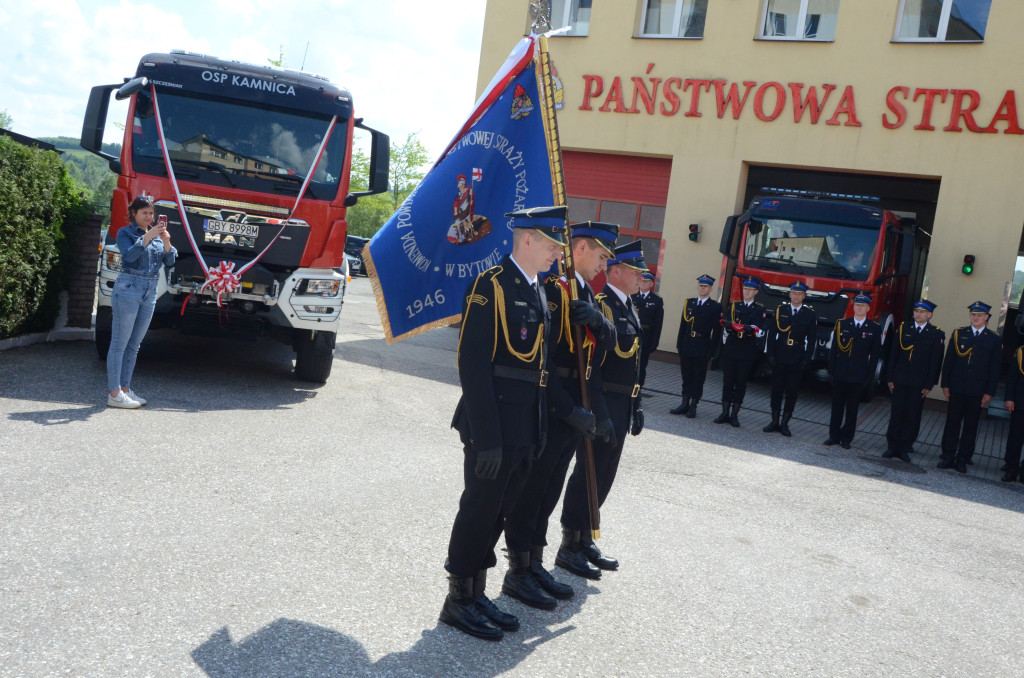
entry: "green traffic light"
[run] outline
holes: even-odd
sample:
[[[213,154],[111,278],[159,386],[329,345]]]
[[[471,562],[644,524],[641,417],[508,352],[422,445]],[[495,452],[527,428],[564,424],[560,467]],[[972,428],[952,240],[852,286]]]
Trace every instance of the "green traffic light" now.
[[[965,264],[962,268],[962,272],[967,275],[969,275],[973,273],[973,266],[969,264]]]
[[[698,234],[695,232],[691,232],[688,237],[690,241],[696,242],[698,239]]]

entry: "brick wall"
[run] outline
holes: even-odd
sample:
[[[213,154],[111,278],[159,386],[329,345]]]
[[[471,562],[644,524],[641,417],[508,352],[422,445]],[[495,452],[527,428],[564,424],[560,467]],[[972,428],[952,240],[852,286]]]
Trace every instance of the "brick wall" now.
[[[92,214],[84,223],[72,228],[66,236],[71,238],[77,261],[71,277],[68,293],[68,308],[67,327],[90,328],[95,298],[99,251],[98,250],[102,219],[101,215]]]

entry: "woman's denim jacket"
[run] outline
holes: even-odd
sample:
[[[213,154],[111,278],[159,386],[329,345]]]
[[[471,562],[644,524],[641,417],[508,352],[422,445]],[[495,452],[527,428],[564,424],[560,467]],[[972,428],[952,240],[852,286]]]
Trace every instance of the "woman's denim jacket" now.
[[[122,258],[122,273],[149,278],[155,278],[159,272],[161,264],[170,267],[176,262],[177,250],[172,246],[170,252],[164,252],[163,241],[159,238],[153,238],[147,246],[143,244],[143,238],[145,231],[134,222],[118,231],[116,238],[116,243]]]

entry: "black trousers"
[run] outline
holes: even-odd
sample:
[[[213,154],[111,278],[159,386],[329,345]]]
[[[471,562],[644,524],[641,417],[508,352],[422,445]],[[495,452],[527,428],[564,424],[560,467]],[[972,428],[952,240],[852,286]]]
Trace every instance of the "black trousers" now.
[[[464,468],[464,490],[459,502],[459,508],[451,532],[446,569],[453,574],[462,577],[474,577],[480,569],[493,567],[496,563],[494,550],[503,528],[506,515],[515,503],[526,482],[536,449],[534,445],[522,447],[505,447],[502,451],[502,459],[497,478],[493,480],[482,480],[475,475],[477,455],[464,440],[465,449]]]
[[[771,394],[770,405],[773,412],[781,409],[788,413],[792,413],[795,408],[803,375],[804,370],[802,365],[785,365],[777,361],[773,367],[771,379]],[[785,403],[783,408],[783,398]]]
[[[510,551],[529,551],[532,546],[542,546],[547,544],[546,538],[548,523],[560,496],[570,464],[581,436],[577,431],[559,419],[552,419],[549,423],[547,444],[542,454],[534,463],[523,487],[505,521],[505,541]]]
[[[680,364],[682,379],[682,396],[692,398],[699,400],[702,396],[707,374],[709,360],[706,356],[701,358],[681,357],[680,358]]]
[[[1018,409],[1016,407],[1011,417],[1004,458],[1006,465],[1006,471],[1013,473],[1019,473],[1020,469],[1021,450],[1024,445],[1024,407]],[[1024,406],[1024,401],[1020,404]]]
[[[942,439],[942,459],[946,461],[952,461],[958,458],[967,462],[971,460],[975,448],[978,426],[982,410],[981,396],[970,396],[951,392],[949,398],[947,416]]]
[[[723,384],[722,401],[741,404],[744,400],[746,389],[746,384],[754,365],[755,359],[746,360],[723,357],[721,361],[723,376]]]
[[[843,442],[851,443],[854,437],[860,401],[866,385],[862,382],[852,382],[834,381],[831,414],[829,430],[829,438]]]
[[[914,387],[895,385],[892,394],[891,408],[889,425],[886,434],[888,449],[895,453],[904,452],[909,452],[919,433],[924,403],[921,387]]]
[[[576,464],[567,484],[560,524],[568,528],[588,533],[591,528],[586,482],[586,475],[582,457],[578,455]],[[615,436],[609,444],[598,438],[593,441],[595,465],[595,472],[598,495],[598,507],[603,506],[615,479],[626,437]]]

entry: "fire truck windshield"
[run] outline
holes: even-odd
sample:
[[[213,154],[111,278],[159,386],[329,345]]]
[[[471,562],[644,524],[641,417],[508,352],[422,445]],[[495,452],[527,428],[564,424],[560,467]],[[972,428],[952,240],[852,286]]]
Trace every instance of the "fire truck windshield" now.
[[[175,175],[178,179],[261,192],[295,195],[301,187],[330,123],[330,118],[255,106],[178,94],[160,93],[158,101],[164,134]],[[140,93],[133,122],[132,160],[135,171],[149,174],[166,175],[152,103],[148,96]],[[345,155],[345,121],[338,120],[313,176],[307,195],[315,199],[333,199],[337,192]]]
[[[747,267],[772,270],[788,270],[818,276],[861,281],[866,280],[875,257],[879,231],[873,228],[781,219],[752,220],[748,224],[745,242],[743,262]]]

